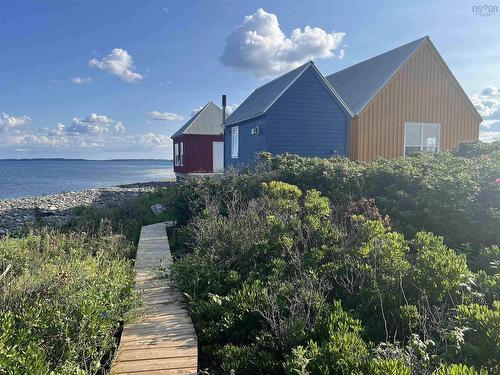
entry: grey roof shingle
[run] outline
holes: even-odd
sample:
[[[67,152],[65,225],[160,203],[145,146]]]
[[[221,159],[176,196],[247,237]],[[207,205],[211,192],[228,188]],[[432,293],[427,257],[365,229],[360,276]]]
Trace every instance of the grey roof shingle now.
[[[217,106],[211,102],[209,102],[201,109],[188,121],[177,131],[173,134],[171,138],[177,137],[184,134],[213,135],[223,134],[222,121],[222,110]]]
[[[256,89],[226,120],[226,126],[235,123],[261,115],[283,92],[307,67],[312,64],[312,62],[308,62],[302,65]]]
[[[351,66],[328,76],[326,78],[354,114],[358,114],[381,88],[383,88],[390,79],[428,37],[426,36],[402,46]]]

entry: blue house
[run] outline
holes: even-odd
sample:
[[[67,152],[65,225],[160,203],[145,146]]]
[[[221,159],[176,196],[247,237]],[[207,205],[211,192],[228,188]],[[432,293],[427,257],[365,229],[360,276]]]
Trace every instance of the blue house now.
[[[314,156],[327,157],[348,155],[348,125],[352,116],[351,112],[330,84],[311,61],[256,89],[235,111],[225,122],[224,137],[224,153],[225,167],[248,165],[253,163],[258,152],[265,151],[277,154],[288,152],[304,156]]]

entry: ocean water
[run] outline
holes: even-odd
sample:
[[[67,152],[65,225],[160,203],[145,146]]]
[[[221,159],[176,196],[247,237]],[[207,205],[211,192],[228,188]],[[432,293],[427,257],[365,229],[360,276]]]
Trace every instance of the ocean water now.
[[[32,159],[34,160],[0,160],[0,200],[23,197],[44,195],[72,191],[76,191],[99,187],[105,187],[139,182],[162,181],[174,178],[173,165],[171,161],[161,160],[109,160],[103,161],[87,160]]]

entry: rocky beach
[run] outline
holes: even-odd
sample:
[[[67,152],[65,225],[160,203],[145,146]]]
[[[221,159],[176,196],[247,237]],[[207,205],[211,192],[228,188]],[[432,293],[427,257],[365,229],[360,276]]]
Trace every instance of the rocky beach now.
[[[71,218],[73,214],[73,208],[80,206],[93,206],[103,208],[119,204],[129,199],[135,198],[144,193],[151,192],[158,188],[171,186],[174,182],[169,181],[167,182],[150,182],[91,189],[80,191],[74,191],[51,195],[47,195],[14,199],[0,200],[0,236],[4,235],[23,226],[31,224],[37,220],[41,220],[44,223],[52,225],[62,225],[68,222]]]

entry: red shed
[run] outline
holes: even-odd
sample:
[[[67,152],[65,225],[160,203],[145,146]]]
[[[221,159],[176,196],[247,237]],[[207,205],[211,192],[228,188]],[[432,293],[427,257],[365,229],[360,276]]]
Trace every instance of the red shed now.
[[[174,155],[174,172],[177,174],[202,173],[211,173],[222,172],[224,167],[223,156],[224,149],[223,144],[222,110],[210,101],[200,110],[172,136],[174,147],[173,151]]]

